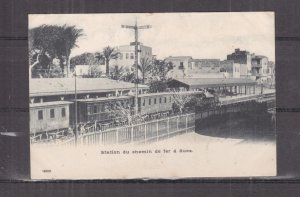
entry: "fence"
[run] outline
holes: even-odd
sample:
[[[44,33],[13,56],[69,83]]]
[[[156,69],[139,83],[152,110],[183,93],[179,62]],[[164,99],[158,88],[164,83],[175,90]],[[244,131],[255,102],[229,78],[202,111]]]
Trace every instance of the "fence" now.
[[[97,131],[85,134],[78,136],[77,143],[79,145],[97,145],[104,144],[102,145],[111,144],[142,143],[149,143],[160,140],[165,139],[178,135],[195,131],[195,116],[194,112],[189,114],[186,114],[174,116],[142,123],[139,124],[113,128],[102,131]],[[61,143],[60,144],[67,146],[71,146],[75,145],[75,139],[73,138],[68,140]]]

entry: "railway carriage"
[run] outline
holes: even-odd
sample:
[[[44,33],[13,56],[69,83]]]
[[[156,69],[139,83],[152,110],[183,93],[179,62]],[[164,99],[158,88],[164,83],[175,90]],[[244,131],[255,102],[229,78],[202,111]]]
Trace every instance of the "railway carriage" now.
[[[44,133],[51,131],[57,131],[69,128],[74,128],[75,124],[75,103],[74,100],[72,102],[66,101],[61,101],[37,103],[30,104],[30,130],[31,134]],[[120,109],[117,109],[117,104],[123,106],[120,108],[126,109],[126,112],[133,113],[134,101],[134,96],[130,95],[124,96],[117,96],[93,98],[77,99],[77,124],[98,123],[110,123],[119,120]],[[169,112],[173,110],[174,97],[172,96],[173,92],[163,92],[161,93],[151,93],[138,95],[138,109],[140,114],[144,115],[161,113],[162,112]],[[183,94],[198,95],[203,93],[200,91],[189,91],[185,92],[180,92]]]
[[[77,100],[77,123],[96,122],[94,121],[101,122],[106,122],[111,121],[114,119],[115,113],[112,113],[112,110],[115,110],[116,106],[117,101],[118,102],[125,108],[132,108],[133,104],[133,96],[116,96],[112,97],[103,97],[97,98],[81,99]],[[73,102],[70,109],[71,113],[70,120],[72,125],[75,125],[75,105]]]
[[[56,131],[69,128],[69,107],[72,102],[64,101],[55,101],[55,102],[33,103],[30,104],[30,134],[33,135],[51,131]]]
[[[173,100],[172,95],[168,92],[166,93],[159,93],[143,94],[139,95],[138,100],[138,102],[139,112],[144,115],[144,114],[148,114],[162,112],[171,111],[172,109]]]

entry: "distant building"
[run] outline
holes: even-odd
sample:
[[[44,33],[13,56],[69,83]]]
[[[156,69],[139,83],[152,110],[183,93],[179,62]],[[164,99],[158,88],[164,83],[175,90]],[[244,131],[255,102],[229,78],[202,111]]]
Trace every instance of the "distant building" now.
[[[269,61],[267,67],[267,74],[266,72],[267,78],[267,83],[271,85],[269,86],[275,86],[275,63],[273,61]]]
[[[251,64],[252,68],[251,70],[252,76],[255,76],[257,80],[259,79],[263,81],[265,81],[267,79],[268,71],[268,58],[266,56],[256,55],[252,57]]]
[[[84,75],[88,75],[90,71],[90,68],[89,70],[90,66],[88,65],[76,65],[75,67],[75,71],[76,75],[80,76]]]
[[[168,61],[172,62],[175,67],[174,68],[172,72],[173,73],[172,77],[175,78],[180,78],[184,77],[193,78],[223,78],[222,72],[221,74],[220,71],[220,60],[218,59],[194,59],[190,56],[179,56],[173,57],[171,56],[165,59]]]
[[[116,64],[119,66],[123,66],[123,67],[131,69],[132,67],[135,63],[135,42],[133,42],[129,44],[131,45],[126,45],[120,46],[118,47],[118,51],[120,54],[118,59],[116,60],[112,60],[111,66],[112,65]],[[151,62],[153,57],[152,54],[152,48],[148,46],[144,46],[143,44],[139,42],[138,45],[138,51],[139,49],[138,58],[138,63],[140,64],[142,58],[149,59]]]
[[[220,62],[220,70],[222,73],[226,73],[227,78],[228,77],[237,78],[245,78],[249,77],[248,69],[246,64],[235,63],[233,60],[225,60]]]
[[[251,60],[252,54],[251,56],[250,52],[246,51],[247,50],[243,51],[242,51],[238,48],[231,54],[227,55],[227,60],[231,60],[235,62],[233,63],[244,64],[247,66],[247,69],[250,74],[251,68]]]
[[[76,75],[79,77],[81,77],[85,75],[93,75],[96,69],[98,73],[102,72],[105,77],[104,73],[106,72],[105,68],[106,69],[104,65],[76,65],[75,68]],[[70,77],[72,76],[71,74]]]
[[[220,59],[192,59],[190,62],[188,71],[195,74],[198,73],[219,73],[220,71]]]
[[[169,76],[172,78],[180,78],[185,77],[187,73],[186,72],[189,67],[190,63],[191,63],[192,57],[190,56],[170,56],[165,59],[166,62],[172,62],[173,66],[174,66],[172,70],[170,71]]]
[[[170,62],[172,62],[174,66],[173,70],[184,70],[189,68],[189,64],[191,63],[192,59],[192,57],[190,56],[170,56],[166,58],[165,61]]]

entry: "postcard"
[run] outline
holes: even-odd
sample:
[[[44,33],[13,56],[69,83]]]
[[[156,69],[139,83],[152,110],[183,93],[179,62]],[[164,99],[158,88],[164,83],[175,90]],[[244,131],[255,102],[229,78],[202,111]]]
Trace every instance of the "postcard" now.
[[[275,78],[275,37],[274,12],[212,12],[208,13],[126,13],[104,14],[30,14],[28,27],[29,61],[30,155],[31,179],[178,179],[212,177],[243,177],[276,176],[276,122],[275,103],[276,99]]]

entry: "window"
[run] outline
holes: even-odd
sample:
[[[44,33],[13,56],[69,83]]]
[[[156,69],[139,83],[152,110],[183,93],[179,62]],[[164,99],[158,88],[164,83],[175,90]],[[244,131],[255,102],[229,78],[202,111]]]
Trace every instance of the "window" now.
[[[123,58],[123,53],[120,53],[119,58],[121,61]]]
[[[63,108],[61,110],[61,116],[64,117],[66,116],[66,110],[67,109]]]
[[[160,97],[159,101],[160,99],[160,104],[162,102],[162,98]]]
[[[130,59],[134,59],[134,56],[132,52],[130,55]]]
[[[90,115],[92,113],[91,106],[89,106],[87,107],[88,115]]]
[[[55,113],[54,109],[50,109],[50,118],[54,118],[55,117]]]
[[[129,55],[130,54],[126,53],[126,59],[129,59]]]
[[[169,102],[171,102],[171,97],[169,97]]]
[[[180,62],[180,64],[179,69],[183,70],[184,68],[183,62]]]
[[[167,98],[165,96],[164,100],[165,104],[167,102]]]
[[[149,98],[149,105],[151,105],[151,98]]]
[[[40,110],[38,112],[38,120],[43,120],[43,112],[44,111]]]
[[[97,105],[93,106],[93,113],[97,113],[97,106],[95,106]]]
[[[156,104],[156,98],[154,98],[154,104]]]
[[[145,106],[145,99],[143,99],[143,106]]]
[[[105,106],[106,105],[102,104],[100,106],[100,111],[103,112],[105,111]]]

